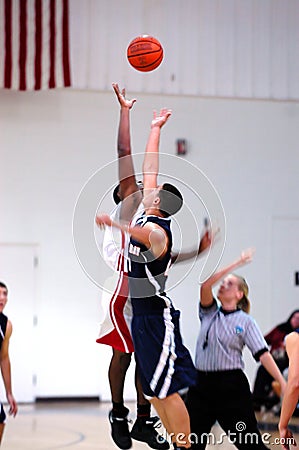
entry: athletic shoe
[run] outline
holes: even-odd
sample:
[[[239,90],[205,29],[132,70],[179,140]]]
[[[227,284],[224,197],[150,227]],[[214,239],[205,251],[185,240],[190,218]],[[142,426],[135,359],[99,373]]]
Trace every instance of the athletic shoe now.
[[[111,427],[111,435],[114,442],[120,449],[125,450],[132,448],[132,442],[128,426],[128,422],[127,415],[124,417],[118,417],[113,415],[111,410],[109,413],[109,420]]]
[[[160,418],[156,416],[147,419],[143,418],[137,418],[135,422],[131,431],[131,438],[143,442],[147,443],[149,447],[159,450],[167,450],[170,448],[169,443],[165,440],[163,436],[159,434],[156,430],[157,427],[161,426]]]

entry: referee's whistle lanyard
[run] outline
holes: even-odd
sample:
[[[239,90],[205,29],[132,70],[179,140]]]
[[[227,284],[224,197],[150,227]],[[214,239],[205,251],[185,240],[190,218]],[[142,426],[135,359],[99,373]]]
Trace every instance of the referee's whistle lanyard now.
[[[220,311],[218,308],[217,310],[212,317],[209,325],[207,330],[204,342],[202,346],[202,349],[205,350],[207,348],[208,344],[208,339],[210,330],[213,324],[216,320],[220,313]]]

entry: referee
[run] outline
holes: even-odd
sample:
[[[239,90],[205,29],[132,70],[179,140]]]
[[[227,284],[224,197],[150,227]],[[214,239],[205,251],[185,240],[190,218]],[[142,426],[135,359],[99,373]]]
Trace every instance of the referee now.
[[[199,316],[201,323],[201,327],[197,342],[195,362],[197,370],[197,383],[195,387],[190,387],[186,403],[190,416],[192,449],[205,449],[212,436],[209,431],[217,420],[227,435],[230,441],[239,449],[266,449],[258,428],[253,408],[251,392],[247,378],[243,371],[244,367],[242,352],[245,345],[247,346],[256,360],[261,362],[265,368],[282,387],[283,392],[286,385],[283,377],[270,353],[266,342],[254,319],[248,314],[250,306],[248,298],[248,287],[246,282],[242,277],[229,273],[238,267],[250,262],[254,251],[250,250],[242,253],[241,257],[231,264],[213,275],[201,285],[200,295]],[[217,294],[221,306],[212,295],[212,285],[223,279]]]

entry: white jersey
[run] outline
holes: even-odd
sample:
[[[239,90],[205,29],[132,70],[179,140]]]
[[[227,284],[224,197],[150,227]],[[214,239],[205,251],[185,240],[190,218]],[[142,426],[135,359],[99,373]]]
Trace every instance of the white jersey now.
[[[106,280],[101,300],[101,306],[103,318],[100,324],[100,330],[97,342],[107,344],[118,350],[129,353],[134,351],[131,335],[131,327],[132,313],[131,302],[129,298],[128,285],[128,277],[127,277],[129,265],[128,250],[130,240],[130,236],[118,229],[110,227],[106,227],[103,242],[103,256],[105,260],[113,270],[113,274]],[[114,220],[119,221],[121,206],[121,202],[110,217]],[[138,213],[143,208],[142,203],[138,209]],[[131,223],[135,223],[135,217]]]
[[[127,233],[122,233],[119,229],[111,227],[106,227],[105,230],[103,242],[103,256],[105,261],[115,272],[119,272],[120,268],[119,263],[120,256],[123,251],[124,254],[124,268],[125,272],[128,272],[128,248],[130,237]],[[111,219],[117,222],[119,222],[120,211],[121,207],[121,203],[119,203],[117,207],[111,216]],[[126,240],[123,244],[123,237]]]

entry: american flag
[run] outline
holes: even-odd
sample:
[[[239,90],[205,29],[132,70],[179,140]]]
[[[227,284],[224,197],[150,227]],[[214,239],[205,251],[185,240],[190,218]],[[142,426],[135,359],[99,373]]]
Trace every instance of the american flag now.
[[[69,46],[69,21],[68,0],[0,0],[0,88],[19,90],[37,90],[71,86],[70,73]]]

